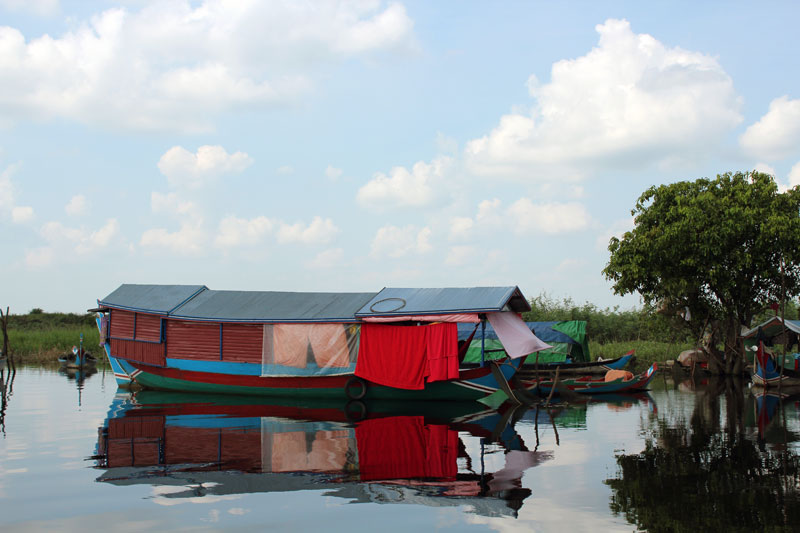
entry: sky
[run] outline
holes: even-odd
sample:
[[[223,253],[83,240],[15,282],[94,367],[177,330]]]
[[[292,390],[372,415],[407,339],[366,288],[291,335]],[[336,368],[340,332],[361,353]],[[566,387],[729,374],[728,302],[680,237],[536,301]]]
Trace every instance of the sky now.
[[[524,294],[625,309],[640,305],[637,295],[617,296],[601,272],[608,261],[608,240],[634,227],[631,212],[639,195],[653,185],[755,169],[773,174],[782,188],[800,184],[800,4],[793,2],[683,2],[273,1],[134,1],[0,0],[0,306],[22,314],[36,307],[49,311],[83,312],[123,283],[200,284],[219,290],[370,292],[386,287],[519,286]]]

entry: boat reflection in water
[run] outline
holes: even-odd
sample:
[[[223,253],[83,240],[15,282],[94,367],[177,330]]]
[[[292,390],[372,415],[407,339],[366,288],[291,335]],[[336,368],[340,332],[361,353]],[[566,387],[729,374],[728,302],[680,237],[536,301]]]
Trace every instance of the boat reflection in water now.
[[[785,451],[800,439],[797,429],[798,413],[800,413],[800,395],[796,389],[787,388],[788,393],[777,389],[769,389],[753,388],[752,412],[748,412],[748,416],[752,416],[755,420],[755,424],[751,420],[749,425],[756,425],[757,430],[758,444],[762,451],[767,445],[779,451]]]
[[[84,382],[98,372],[97,367],[88,365],[80,368],[76,367],[61,366],[58,371],[59,374],[66,376],[68,380],[74,380],[78,391],[78,404],[80,407],[82,402],[81,400],[82,392],[84,388]]]
[[[118,485],[145,484],[176,487],[176,491],[158,490],[168,498],[193,498],[198,496],[325,489],[327,495],[348,499],[352,502],[411,503],[435,506],[468,506],[471,512],[489,516],[514,516],[531,491],[521,486],[523,471],[553,457],[550,451],[530,451],[509,422],[514,412],[481,411],[481,404],[444,402],[417,405],[407,402],[294,403],[281,405],[274,399],[220,396],[210,400],[208,395],[143,391],[136,394],[116,395],[99,437],[96,456],[99,468],[106,469],[97,480]],[[505,466],[492,472],[484,471],[485,455],[503,453]]]

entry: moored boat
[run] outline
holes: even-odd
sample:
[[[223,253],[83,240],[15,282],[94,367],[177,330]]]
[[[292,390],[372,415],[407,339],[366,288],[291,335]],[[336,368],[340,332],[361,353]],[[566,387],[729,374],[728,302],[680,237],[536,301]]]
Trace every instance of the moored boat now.
[[[70,352],[59,357],[58,360],[62,367],[73,369],[80,369],[92,367],[96,366],[96,358],[89,352],[84,349],[83,344],[83,333],[80,337],[80,342],[78,346],[73,346]]]
[[[525,321],[526,326],[540,339],[552,347],[527,356],[520,372],[525,373],[554,371],[558,368],[563,373],[582,374],[605,374],[609,369],[622,370],[634,360],[635,350],[630,351],[623,355],[612,359],[598,359],[592,362],[586,331],[587,325],[586,321],[573,320],[569,321]],[[469,337],[470,341],[464,360],[476,363],[486,360],[502,359],[508,356],[491,325],[487,325],[482,337],[470,338],[471,328],[469,324],[459,324],[459,340],[465,342]]]
[[[743,340],[746,350],[755,353],[753,360],[753,372],[751,377],[752,383],[756,386],[767,388],[790,387],[800,392],[800,353],[783,356],[782,364],[769,349],[776,343],[783,343],[788,349],[797,344],[800,331],[800,321],[784,320],[776,316],[743,333]]]
[[[590,375],[579,377],[569,377],[556,381],[550,378],[542,379],[528,379],[521,381],[529,391],[542,395],[549,395],[554,386],[556,394],[560,389],[579,394],[605,394],[640,391],[645,390],[655,376],[657,369],[657,364],[653,363],[648,370],[638,375],[634,375],[628,372],[613,379],[608,379],[612,376],[596,376]]]
[[[492,287],[429,289],[384,289],[377,293],[316,293],[216,291],[203,286],[175,285],[123,285],[98,302],[98,322],[107,355],[119,385],[181,391],[325,398],[478,400],[501,390],[510,391],[508,384],[524,356],[549,347],[529,331],[517,314],[531,308],[517,287]],[[495,326],[510,357],[485,365],[460,362],[457,323],[472,323],[476,330],[488,321]]]

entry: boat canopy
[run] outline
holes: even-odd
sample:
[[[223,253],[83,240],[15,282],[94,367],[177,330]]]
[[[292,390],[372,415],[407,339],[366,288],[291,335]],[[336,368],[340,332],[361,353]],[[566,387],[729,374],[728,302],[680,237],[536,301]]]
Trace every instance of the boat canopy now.
[[[384,288],[360,309],[354,316],[364,319],[374,317],[433,315],[484,313],[507,311],[522,312],[531,310],[529,302],[525,299],[518,287],[507,287],[438,288]]]
[[[774,316],[762,323],[741,333],[746,348],[751,349],[756,345],[759,330],[761,330],[766,338],[770,340],[770,345],[776,340],[783,343],[792,339],[791,345],[797,344],[797,338],[800,333],[800,320],[782,320],[779,316]],[[785,339],[775,339],[782,335],[785,331],[790,335]]]
[[[168,315],[173,311],[201,292],[209,290],[205,285],[157,285],[123,284],[109,295],[97,302],[100,307],[105,307],[150,313],[160,315]]]
[[[463,315],[506,311],[521,312],[531,309],[518,287],[431,288],[385,288],[379,292],[356,293],[293,292],[211,290],[202,285],[150,285],[124,284],[97,303],[102,307],[162,315],[177,319],[197,321],[263,323],[360,322],[371,317],[377,317]]]
[[[320,293],[241,291],[221,291],[209,290],[199,294],[171,314],[171,317],[184,319],[229,322],[272,322],[276,323],[299,322],[355,322],[354,313],[375,293]]]

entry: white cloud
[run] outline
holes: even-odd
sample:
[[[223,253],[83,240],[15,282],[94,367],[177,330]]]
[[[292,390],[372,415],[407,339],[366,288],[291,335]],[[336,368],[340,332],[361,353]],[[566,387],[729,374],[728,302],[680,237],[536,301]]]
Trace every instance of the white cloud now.
[[[289,165],[283,165],[276,170],[277,173],[281,175],[290,175],[294,174],[295,170],[293,166]]]
[[[60,9],[60,0],[0,0],[0,7],[9,11],[16,12],[26,12],[41,16],[51,16],[57,14]]]
[[[635,219],[631,216],[614,222],[608,227],[603,230],[597,238],[595,242],[596,249],[601,252],[607,252],[609,243],[612,237],[622,239],[624,233],[633,230],[635,226]]]
[[[30,221],[34,218],[34,211],[32,207],[26,206],[16,206],[11,209],[12,222],[17,223],[22,223]]]
[[[87,210],[88,206],[85,196],[81,195],[76,195],[71,198],[69,202],[65,207],[65,211],[68,215],[75,216],[79,216],[85,214]]]
[[[58,250],[69,249],[79,254],[87,254],[95,252],[111,245],[120,232],[119,222],[114,218],[110,218],[101,228],[93,231],[83,226],[77,228],[66,226],[59,222],[53,221],[45,223],[40,230],[42,237]]]
[[[800,150],[800,99],[791,100],[787,95],[773,100],[770,104],[768,112],[756,123],[748,127],[739,140],[743,149],[756,157],[773,160],[797,155]]]
[[[42,247],[30,250],[26,250],[25,255],[25,264],[30,267],[35,268],[42,268],[48,266],[53,263],[55,256],[54,250],[50,247]]]
[[[160,213],[172,215],[187,215],[195,212],[195,205],[190,201],[181,199],[175,192],[164,194],[155,191],[151,193],[151,210],[155,213]]]
[[[584,206],[579,203],[557,203],[553,202],[535,204],[527,198],[521,198],[510,206],[508,212],[514,224],[513,229],[516,234],[527,234],[540,232],[550,234],[554,234],[578,231],[585,229],[589,225],[590,217]]]
[[[246,153],[240,152],[229,154],[222,146],[200,146],[195,154],[179,146],[172,147],[161,157],[158,163],[158,168],[167,178],[170,184],[177,187],[200,188],[224,174],[239,173],[243,171],[254,162]]]
[[[477,249],[473,246],[454,246],[451,247],[445,260],[445,264],[452,266],[464,266],[468,261],[478,259]]]
[[[421,161],[416,163],[410,171],[404,167],[394,167],[388,175],[381,173],[376,173],[373,179],[360,188],[356,197],[358,203],[363,207],[374,210],[397,207],[420,207],[428,205],[433,201],[436,195],[435,187],[443,180],[445,172],[452,165],[452,159],[448,157],[438,157],[429,164]]]
[[[529,199],[522,197],[506,208],[500,199],[484,200],[479,203],[474,223],[471,219],[464,219],[459,223],[466,227],[472,227],[467,221],[477,228],[500,229],[520,235],[540,233],[553,234],[565,233],[583,230],[588,227],[591,218],[584,205],[576,202],[564,203],[553,202],[535,203]]]
[[[0,174],[0,215],[7,213],[10,214],[14,222],[23,222],[26,214],[25,210],[32,208],[22,207],[21,210],[16,205],[16,188],[11,178],[17,171],[22,166],[21,163],[16,163],[6,167]]]
[[[467,240],[475,225],[473,220],[468,217],[453,217],[450,221],[450,231],[449,236],[450,240]]]
[[[325,175],[329,180],[333,181],[337,181],[341,177],[343,173],[342,169],[337,168],[332,166],[333,165],[328,165],[325,170]]]
[[[329,217],[324,219],[319,216],[315,216],[307,226],[301,222],[290,225],[282,222],[277,233],[277,239],[279,243],[321,244],[327,243],[331,241],[335,235],[339,233],[339,229]]]
[[[528,113],[515,112],[502,117],[497,127],[487,135],[469,142],[464,150],[468,168],[479,174],[510,175],[532,180],[579,179],[599,164],[640,165],[680,158],[702,157],[742,120],[739,112],[740,100],[735,93],[732,81],[715,58],[701,53],[666,47],[650,35],[633,33],[627,21],[610,19],[596,27],[600,37],[598,46],[582,57],[557,62],[552,67],[550,83],[540,84],[534,79],[529,81],[530,92],[536,103]]]
[[[346,59],[373,56],[375,52],[414,49],[413,23],[400,3],[383,6],[381,2],[321,2],[299,3],[276,0],[257,2],[231,2],[220,0],[162,2],[150,0],[140,8],[114,8],[71,23],[71,30],[57,36],[46,35],[27,39],[20,30],[10,27],[0,28],[0,83],[4,90],[0,102],[0,116],[11,118],[62,118],[114,128],[153,129],[201,131],[210,129],[218,113],[252,106],[283,105],[309,93],[316,72]],[[58,3],[39,0],[34,5],[46,11]],[[22,5],[21,0],[4,0],[7,5]]]
[[[755,165],[754,170],[760,172],[768,174],[772,176],[776,176],[776,172],[774,167],[762,162],[760,162]]]
[[[457,155],[459,148],[458,141],[455,139],[446,135],[441,132],[437,132],[436,139],[436,146],[439,152],[448,154]]]
[[[311,269],[318,269],[320,270],[341,265],[344,258],[344,252],[342,248],[334,248],[332,249],[328,249],[318,253],[314,258],[306,263],[306,266]]]
[[[791,169],[788,176],[789,183],[789,187],[800,186],[800,162],[797,162]]]
[[[202,221],[195,218],[183,222],[179,230],[172,232],[164,228],[154,228],[144,231],[140,240],[140,245],[145,248],[152,249],[163,249],[179,255],[201,255],[206,249],[207,237],[202,225]]]
[[[220,221],[218,234],[215,240],[216,245],[222,247],[232,247],[258,244],[273,229],[273,222],[266,217],[261,216],[250,219],[239,218],[231,215],[226,217]]]
[[[387,256],[393,258],[397,258],[412,254],[425,254],[432,250],[430,242],[431,230],[428,226],[420,229],[413,225],[402,227],[388,225],[378,229],[371,245],[371,255],[374,257]]]

